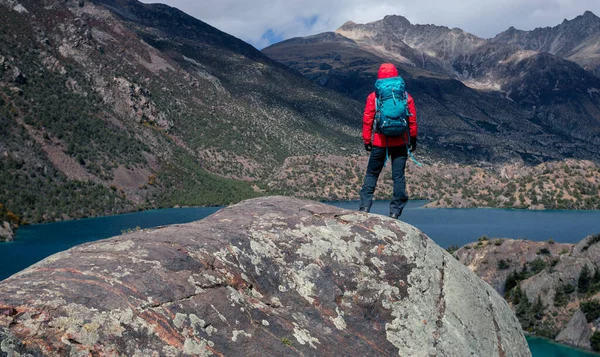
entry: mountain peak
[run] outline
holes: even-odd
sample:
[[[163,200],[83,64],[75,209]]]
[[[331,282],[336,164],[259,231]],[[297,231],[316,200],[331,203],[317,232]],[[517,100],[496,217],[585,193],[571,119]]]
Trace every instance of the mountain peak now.
[[[408,25],[411,25],[411,22],[406,18],[400,15],[388,15],[384,17],[383,21],[386,22],[396,23],[400,23]]]
[[[336,31],[343,30],[350,30],[356,27],[358,24],[350,20],[348,21],[347,21],[339,27]]]
[[[597,16],[592,12],[588,10],[583,13],[583,15],[580,15],[576,17],[572,20],[570,21],[566,19],[564,20],[562,24],[573,22],[577,24],[581,23],[582,21],[584,24],[595,23],[600,22],[600,18]]]

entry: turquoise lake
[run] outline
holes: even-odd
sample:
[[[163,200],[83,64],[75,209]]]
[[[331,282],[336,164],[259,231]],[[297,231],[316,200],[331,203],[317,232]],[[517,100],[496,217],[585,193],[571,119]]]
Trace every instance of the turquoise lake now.
[[[555,242],[576,243],[588,235],[600,233],[600,211],[539,211],[496,209],[428,209],[423,207],[424,201],[411,201],[400,218],[422,230],[443,248],[455,244],[460,246],[475,241],[482,235],[491,237],[521,238],[540,241],[552,238]],[[0,244],[0,281],[5,278],[50,255],[79,244],[110,237],[121,234],[123,230],[132,229],[136,227],[149,228],[165,225],[190,222],[201,219],[217,211],[219,207],[197,207],[146,211],[114,216],[46,224],[25,226],[18,230],[15,241]],[[580,357],[597,355],[555,344],[547,340],[528,336],[528,342],[534,357]],[[387,214],[389,210],[388,202],[376,201],[372,208],[371,213]],[[358,208],[358,202],[327,202],[342,208],[353,209]]]

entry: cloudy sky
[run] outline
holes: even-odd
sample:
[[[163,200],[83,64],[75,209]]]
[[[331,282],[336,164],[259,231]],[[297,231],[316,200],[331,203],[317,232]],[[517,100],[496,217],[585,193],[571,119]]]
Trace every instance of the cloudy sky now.
[[[395,14],[404,16],[414,24],[432,24],[461,28],[478,36],[486,38],[492,37],[511,26],[524,30],[557,25],[565,19],[571,19],[589,10],[600,17],[600,0],[392,0],[207,0],[141,0],[147,3],[161,2],[178,8],[191,15],[247,42],[260,49],[272,43],[293,37],[309,35],[334,30],[350,19],[359,24],[378,20],[387,15]]]

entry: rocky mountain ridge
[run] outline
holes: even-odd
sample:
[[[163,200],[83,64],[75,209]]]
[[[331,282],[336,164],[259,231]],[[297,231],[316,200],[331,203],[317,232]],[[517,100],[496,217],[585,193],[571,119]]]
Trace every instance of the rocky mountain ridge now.
[[[590,11],[586,11],[585,13],[571,20],[565,20],[559,25],[552,27],[537,28],[531,31],[526,31],[518,30],[512,27],[494,37],[491,42],[509,44],[525,50],[549,53],[574,62],[597,75],[600,74],[600,18]]]
[[[600,78],[571,61],[551,54],[523,49],[513,44],[478,38],[461,30],[432,25],[414,25],[402,16],[387,16],[381,20],[366,24],[346,23],[336,31],[338,37],[327,34],[315,35],[313,39],[321,37],[320,41],[305,42],[301,39],[291,39],[268,47],[262,51],[275,59],[296,69],[318,84],[341,92],[361,101],[371,91],[378,65],[383,61],[396,63],[407,81],[407,86],[423,116],[423,138],[426,146],[439,150],[443,148],[447,154],[460,158],[461,150],[456,148],[471,146],[469,153],[472,158],[479,156],[494,162],[493,156],[478,144],[482,141],[506,155],[511,155],[505,145],[512,147],[523,146],[528,153],[537,151],[571,157],[598,160],[598,152],[582,153],[577,147],[592,151],[598,146],[600,114]],[[585,31],[586,22],[576,19],[569,25]],[[522,137],[516,138],[527,128],[533,129]],[[525,152],[521,157],[528,160],[532,157]],[[484,129],[476,133],[472,130],[477,127]],[[504,142],[493,139],[497,134]],[[595,16],[586,14],[585,18]]]

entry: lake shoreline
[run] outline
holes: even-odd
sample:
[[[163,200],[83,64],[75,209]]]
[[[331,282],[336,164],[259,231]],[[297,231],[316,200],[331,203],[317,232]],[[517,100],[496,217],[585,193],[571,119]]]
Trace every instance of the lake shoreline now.
[[[478,210],[496,210],[519,211],[548,212],[600,212],[600,209],[542,209],[520,208],[513,208],[486,206],[469,207],[449,206],[431,206],[435,201],[424,199],[415,199],[408,202],[423,202],[420,208],[435,210],[436,209]],[[224,208],[228,206],[220,205],[210,205],[188,206],[182,206],[177,205],[170,207],[160,207],[145,209],[140,208],[127,210],[117,214],[88,216],[79,218],[37,222],[35,223],[22,222],[20,227],[35,225],[40,225],[64,222],[76,221],[90,219],[110,217],[121,216],[143,212],[172,209],[208,208]],[[356,202],[357,208],[359,200],[341,200],[319,199],[314,199],[316,201],[327,204],[335,205],[338,203]],[[385,203],[389,203],[389,200],[374,200],[373,202]],[[312,199],[305,199],[308,200],[314,200]]]
[[[544,337],[537,335],[530,334],[526,332],[524,332],[527,341],[530,346],[537,341],[535,340],[543,341],[545,344],[557,346],[562,349],[566,349],[566,351],[574,352],[578,353],[576,357],[588,357],[600,356],[600,352],[596,352],[580,348],[570,345],[557,342],[552,339]],[[565,356],[561,354],[560,356],[570,357],[570,355]]]

